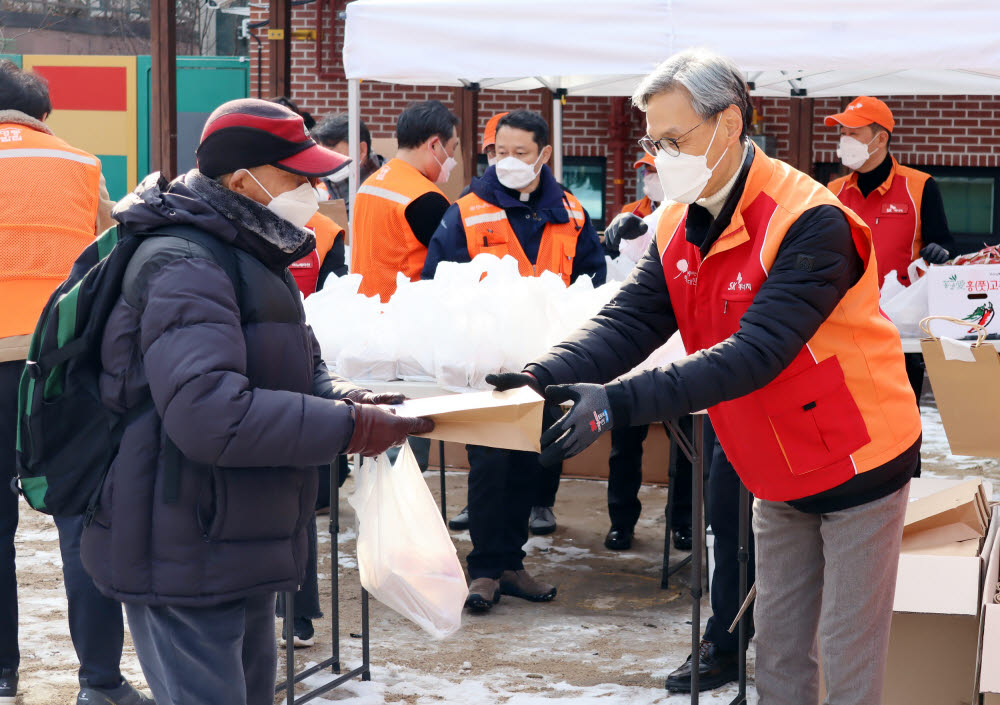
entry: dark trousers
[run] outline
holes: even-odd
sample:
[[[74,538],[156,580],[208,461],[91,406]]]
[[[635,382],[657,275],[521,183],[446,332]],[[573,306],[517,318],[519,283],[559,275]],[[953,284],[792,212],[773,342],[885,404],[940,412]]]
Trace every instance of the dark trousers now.
[[[18,496],[9,490],[10,482],[16,476],[15,463],[17,396],[18,381],[24,365],[23,361],[0,363],[0,669],[17,669],[19,665],[17,588],[15,572],[15,553],[14,540],[18,522]]]
[[[714,642],[722,652],[738,651],[738,634],[735,629],[731,635],[727,630],[735,618],[741,604],[739,593],[739,564],[738,559],[739,539],[739,493],[741,482],[735,470],[728,460],[706,419],[705,429],[706,448],[712,448],[706,498],[707,521],[713,529],[715,567],[712,575],[710,600],[713,614],[708,620],[704,635],[705,639]],[[753,584],[755,578],[753,533],[750,533],[747,589]],[[710,459],[706,451],[706,463]]]
[[[921,353],[906,353],[904,355],[907,377],[916,397],[918,409],[919,409],[923,386],[925,371],[925,364]],[[920,477],[921,473],[921,464],[919,456],[917,466],[913,477]]]
[[[203,608],[126,605],[130,629],[143,672],[157,705],[273,705],[277,665],[277,650],[274,629],[274,594],[266,594]]]
[[[528,519],[534,499],[538,472],[551,470],[541,467],[537,453],[498,449],[468,445],[467,449],[470,466],[468,481],[468,499],[471,537],[473,548],[466,560],[471,580],[481,577],[498,578],[504,570],[522,570],[525,553],[522,548],[528,538]]]
[[[68,600],[68,616],[72,641],[80,663],[79,675],[81,682],[96,688],[113,688],[120,684],[122,677],[119,669],[123,646],[124,630],[122,608],[120,603],[101,594],[83,568],[80,557],[80,543],[84,520],[82,516],[55,518],[58,531],[65,587]]]
[[[310,519],[307,529],[308,546],[306,572],[304,581],[295,595],[293,607],[294,619],[317,619],[323,616],[320,605],[318,582],[318,539],[316,518],[314,514]],[[278,593],[276,604],[276,616],[285,618],[285,593]]]
[[[608,506],[612,529],[633,531],[641,512],[641,504],[638,495],[642,480],[643,443],[648,435],[648,425],[612,430],[612,449],[609,457]],[[671,530],[686,528],[690,530],[692,520],[691,503],[691,462],[672,443],[669,462],[675,469],[673,481],[674,507],[671,521]],[[682,431],[690,437],[691,431],[691,416],[684,416],[679,421]]]
[[[539,465],[535,474],[534,491],[532,506],[547,507],[553,507],[555,503],[556,497],[560,482],[562,469],[562,463],[550,468]]]

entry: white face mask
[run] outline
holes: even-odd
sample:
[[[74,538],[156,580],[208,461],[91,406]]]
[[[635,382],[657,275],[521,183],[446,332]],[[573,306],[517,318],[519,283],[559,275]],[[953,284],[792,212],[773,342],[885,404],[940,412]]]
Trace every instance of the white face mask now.
[[[876,139],[877,134],[867,143],[863,143],[853,137],[847,136],[842,136],[837,151],[837,155],[848,169],[855,170],[863,166],[870,156],[868,146]]]
[[[707,167],[707,155],[714,141],[721,119],[720,114],[711,140],[703,155],[692,155],[681,152],[678,156],[671,156],[661,150],[655,157],[654,163],[662,190],[663,200],[687,204],[691,204],[698,198],[710,179],[714,170],[721,161],[728,149],[724,150],[713,167]]]
[[[452,156],[447,156],[443,163],[437,160],[432,148],[430,152],[441,168],[437,177],[435,183],[440,184],[444,184],[448,182],[451,173],[455,166],[457,166],[457,162]],[[445,145],[441,143],[443,150]],[[446,156],[448,152],[445,150]]]
[[[501,184],[510,189],[519,190],[528,186],[536,177],[538,173],[535,168],[541,160],[541,154],[532,165],[512,156],[505,157],[497,161],[496,168],[497,177]]]
[[[273,196],[248,170],[244,169],[271,199],[266,207],[280,217],[300,228],[304,227],[307,223],[319,209],[318,199],[315,191],[309,182],[305,182],[294,189]]]
[[[646,173],[643,178],[643,190],[645,195],[652,201],[658,203],[663,202],[664,192],[657,173]]]

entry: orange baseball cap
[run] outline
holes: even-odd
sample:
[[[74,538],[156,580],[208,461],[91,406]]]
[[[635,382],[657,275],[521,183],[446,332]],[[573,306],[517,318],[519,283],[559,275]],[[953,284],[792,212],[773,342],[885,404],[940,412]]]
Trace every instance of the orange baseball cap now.
[[[885,103],[879,99],[867,96],[860,96],[851,102],[843,112],[826,117],[825,122],[826,126],[832,126],[839,124],[846,127],[855,128],[860,127],[874,123],[886,129],[891,133],[894,128],[894,119],[891,111]]]
[[[643,165],[650,166],[655,168],[654,158],[647,153],[644,153],[642,157],[634,163],[634,169],[638,170]]]
[[[485,126],[482,138],[482,146],[481,151],[485,152],[487,148],[492,145],[495,145],[497,125],[501,118],[509,114],[509,112],[503,112],[495,115],[490,118]]]

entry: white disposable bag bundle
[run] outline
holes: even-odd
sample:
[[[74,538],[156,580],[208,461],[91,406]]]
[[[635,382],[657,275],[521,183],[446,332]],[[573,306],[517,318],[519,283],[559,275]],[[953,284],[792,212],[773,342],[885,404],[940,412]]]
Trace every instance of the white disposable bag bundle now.
[[[399,454],[395,465],[391,465],[386,454],[365,460],[356,478],[356,488],[349,501],[356,513],[358,526],[357,555],[361,583],[376,599],[412,621],[436,638],[447,637],[459,629],[468,587],[453,543],[408,443]]]

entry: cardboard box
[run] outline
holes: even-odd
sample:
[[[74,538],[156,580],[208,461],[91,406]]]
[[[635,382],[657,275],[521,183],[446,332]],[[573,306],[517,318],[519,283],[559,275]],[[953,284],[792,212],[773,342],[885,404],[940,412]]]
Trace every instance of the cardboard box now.
[[[1000,265],[967,265],[963,266],[931,266],[926,275],[928,279],[928,302],[930,315],[944,315],[984,325],[988,335],[1000,336],[1000,321],[995,315],[1000,307]],[[932,325],[932,332],[936,335],[960,339],[975,336],[974,332],[967,328],[943,321],[935,321]]]
[[[944,549],[938,554],[928,553],[925,545],[915,550],[901,552],[897,580],[884,691],[882,705],[970,705],[978,699],[977,672],[982,585],[986,559],[993,547],[1000,522],[993,520],[980,550],[971,555],[967,547]],[[908,515],[912,527],[928,519],[927,506],[938,501],[943,514],[954,510],[956,496],[967,496],[967,481],[919,478],[911,482],[910,499],[917,509]],[[990,497],[993,488],[986,482],[985,494]]]
[[[980,635],[979,690],[983,695],[984,703],[994,702],[1000,705],[1000,601],[1000,540],[994,540],[985,566],[982,594],[982,614]],[[993,522],[1000,525],[1000,507],[993,507]]]
[[[668,481],[668,472],[670,453],[670,441],[661,424],[652,424],[643,448],[644,450],[642,463],[643,483],[666,485]],[[565,462],[563,466],[563,477],[594,479],[608,479],[608,460],[611,446],[610,433],[605,433],[594,444],[581,454]],[[468,470],[468,459],[464,445],[456,443],[445,443],[445,459],[447,467],[458,470]],[[432,469],[439,467],[439,443],[433,442],[429,464]]]

